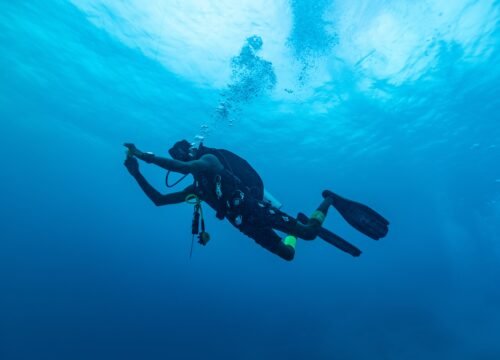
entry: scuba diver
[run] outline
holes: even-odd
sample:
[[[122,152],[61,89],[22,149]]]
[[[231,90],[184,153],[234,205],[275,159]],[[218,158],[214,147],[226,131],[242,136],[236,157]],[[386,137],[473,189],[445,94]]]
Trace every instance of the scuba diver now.
[[[150,152],[142,152],[132,143],[123,144],[128,150],[124,165],[147,196],[158,206],[187,202],[195,205],[192,227],[193,238],[198,234],[199,243],[205,245],[210,239],[205,227],[201,205],[202,200],[216,211],[216,217],[221,220],[226,219],[235,227],[269,251],[288,261],[294,258],[297,239],[312,240],[319,237],[353,256],[359,256],[362,252],[353,245],[328,230],[324,229],[322,225],[331,206],[335,208],[349,224],[364,234],[376,240],[387,235],[389,223],[384,217],[365,205],[344,198],[328,190],[322,191],[323,200],[309,218],[301,212],[296,218],[285,213],[267,199],[262,180],[248,162],[230,151],[205,147],[202,142],[197,148],[186,140],[180,140],[168,151],[172,159],[158,156]],[[191,173],[195,182],[181,191],[162,195],[150,184],[140,172],[137,159],[156,165],[168,171],[167,176],[167,187],[173,187]],[[185,175],[172,185],[168,185],[168,176],[171,171]],[[288,234],[282,239],[274,230]],[[198,229],[201,216],[201,233]]]

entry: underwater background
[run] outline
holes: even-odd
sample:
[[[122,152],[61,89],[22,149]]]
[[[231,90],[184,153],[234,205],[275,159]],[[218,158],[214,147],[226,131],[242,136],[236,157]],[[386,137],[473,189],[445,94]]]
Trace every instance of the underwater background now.
[[[500,99],[499,1],[482,0],[372,1],[302,1],[46,0],[18,1],[0,0],[0,304],[0,359],[500,359]],[[125,142],[133,142],[142,150],[167,155],[168,147],[181,138],[231,150],[246,158],[260,173],[268,190],[284,204],[283,211],[312,213],[326,188],[375,208],[392,222],[388,237],[376,242],[351,229],[333,209],[324,225],[361,248],[364,254],[355,259],[319,239],[309,242],[299,240],[294,262],[287,262],[266,251],[205,207],[207,227],[213,238],[206,248],[196,244],[190,260],[192,206],[178,205],[157,208],[148,200],[123,166]],[[141,162],[141,169],[163,194],[165,172]]]

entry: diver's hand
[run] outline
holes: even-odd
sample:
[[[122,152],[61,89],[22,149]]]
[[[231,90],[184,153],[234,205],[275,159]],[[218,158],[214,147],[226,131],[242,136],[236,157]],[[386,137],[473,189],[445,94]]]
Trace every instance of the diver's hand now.
[[[136,158],[132,156],[127,156],[124,162],[124,164],[127,169],[131,175],[135,175],[139,173],[139,164]]]
[[[139,156],[143,153],[139,150],[138,150],[136,146],[132,143],[124,143],[124,145],[128,150],[127,156],[128,155],[129,157],[138,156]]]
[[[154,160],[155,156],[153,153],[149,152],[143,152],[138,149],[137,149],[135,145],[131,143],[125,143],[124,146],[128,148],[127,156],[131,157],[135,157],[148,163],[150,163]]]

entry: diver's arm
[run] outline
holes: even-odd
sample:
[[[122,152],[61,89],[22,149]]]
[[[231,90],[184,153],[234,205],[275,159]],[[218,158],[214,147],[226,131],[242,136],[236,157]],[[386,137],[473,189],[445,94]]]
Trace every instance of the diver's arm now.
[[[193,193],[193,186],[191,185],[182,191],[168,194],[162,194],[155,189],[144,177],[140,172],[133,174],[133,176],[143,191],[153,203],[157,206],[169,205],[174,204],[183,203],[188,195]]]
[[[161,157],[156,156],[148,153],[149,158],[145,161],[156,165],[164,169],[184,174],[191,173],[196,173],[206,171],[212,171],[216,172],[222,170],[223,166],[218,159],[214,155],[208,154],[201,157],[200,159],[191,161],[178,161],[178,160]]]
[[[197,160],[189,161],[181,161],[157,156],[149,152],[143,152],[137,149],[134,144],[126,143],[123,145],[128,148],[128,156],[133,156],[148,163],[154,164],[166,170],[172,171],[184,174],[193,173],[197,173],[207,171],[217,172],[223,170],[223,166],[216,156],[209,154],[204,155]]]
[[[137,182],[143,191],[156,206],[175,204],[184,202],[187,196],[193,192],[193,186],[191,185],[182,191],[164,195],[157,191],[145,178],[140,172],[138,163],[136,159],[132,157],[127,157],[124,163],[129,172],[134,178]]]

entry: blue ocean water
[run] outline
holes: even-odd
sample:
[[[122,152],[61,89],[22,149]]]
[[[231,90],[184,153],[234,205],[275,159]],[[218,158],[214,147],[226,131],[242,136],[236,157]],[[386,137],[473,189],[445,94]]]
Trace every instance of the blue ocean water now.
[[[0,359],[500,359],[500,145],[499,2],[490,0],[422,1],[258,1],[91,0],[5,1],[0,1],[0,146],[2,156],[0,218]],[[320,240],[299,242],[294,262],[286,262],[266,251],[205,208],[211,241],[206,247],[197,246],[189,259],[192,206],[154,207],[123,167],[124,142],[134,142],[140,149],[166,154],[172,143],[183,138],[234,151],[247,159],[260,172],[268,190],[283,203],[285,212],[313,212],[325,187],[374,207],[392,221],[388,237],[376,242],[351,229],[333,209],[324,225],[363,249],[361,257],[355,259]],[[164,172],[142,163],[141,170],[161,192],[165,192]]]

